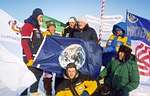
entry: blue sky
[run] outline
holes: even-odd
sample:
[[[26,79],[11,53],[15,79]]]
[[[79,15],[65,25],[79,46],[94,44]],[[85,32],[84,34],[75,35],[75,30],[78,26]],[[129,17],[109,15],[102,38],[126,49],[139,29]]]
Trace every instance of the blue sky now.
[[[33,10],[33,9],[37,8],[37,7],[42,9],[45,15],[50,16],[62,21],[63,22],[67,22],[68,18],[72,16],[83,16],[88,14],[91,15],[96,16],[100,16],[100,0],[2,0],[0,4],[0,8],[2,9],[17,19],[18,19],[23,22],[24,19],[30,16]],[[128,9],[128,11],[132,12],[140,16],[150,19],[150,12],[148,12],[148,9],[150,9],[149,3],[150,5],[150,0],[106,0],[105,9],[105,15],[116,15],[120,14],[124,16],[125,16],[126,9]]]

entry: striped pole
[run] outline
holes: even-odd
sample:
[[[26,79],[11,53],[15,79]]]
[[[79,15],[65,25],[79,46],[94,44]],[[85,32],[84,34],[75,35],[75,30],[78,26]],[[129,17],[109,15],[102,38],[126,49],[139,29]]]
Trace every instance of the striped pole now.
[[[105,2],[105,0],[101,0],[101,6],[100,4],[101,7],[100,8],[101,12],[100,10],[101,14],[100,12],[101,19],[104,14]]]
[[[101,34],[103,30],[102,29],[102,19],[104,15],[105,3],[106,0],[100,0],[100,25],[99,38],[98,42],[100,42],[101,38]]]

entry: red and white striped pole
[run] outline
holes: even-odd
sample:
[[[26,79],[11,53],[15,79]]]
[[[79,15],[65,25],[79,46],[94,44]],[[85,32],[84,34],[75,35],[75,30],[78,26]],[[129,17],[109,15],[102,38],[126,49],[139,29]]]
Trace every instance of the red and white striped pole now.
[[[104,14],[105,2],[105,0],[101,0],[101,4],[100,7],[101,5],[100,10],[101,14],[100,12],[101,19]]]
[[[100,0],[100,27],[99,38],[98,43],[101,39],[101,35],[103,30],[102,29],[102,19],[104,15],[105,3],[106,0]]]

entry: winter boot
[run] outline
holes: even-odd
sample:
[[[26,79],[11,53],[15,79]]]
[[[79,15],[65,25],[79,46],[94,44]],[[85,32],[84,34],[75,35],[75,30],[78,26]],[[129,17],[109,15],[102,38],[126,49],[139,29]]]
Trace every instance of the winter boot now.
[[[46,96],[51,96],[52,94],[52,85],[51,87],[52,83],[52,78],[43,78],[44,88],[46,92]]]

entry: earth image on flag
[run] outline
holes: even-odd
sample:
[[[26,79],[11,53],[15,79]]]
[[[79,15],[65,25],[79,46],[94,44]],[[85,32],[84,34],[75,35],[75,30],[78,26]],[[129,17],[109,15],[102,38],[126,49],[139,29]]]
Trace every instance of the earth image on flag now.
[[[85,62],[86,56],[85,52],[82,46],[78,44],[72,44],[70,45],[64,49],[59,57],[59,61],[60,65],[62,68],[66,68],[67,64],[72,63],[76,63],[74,64],[78,67],[76,68],[79,69],[83,66]]]

